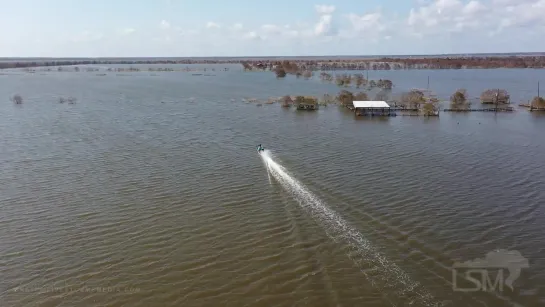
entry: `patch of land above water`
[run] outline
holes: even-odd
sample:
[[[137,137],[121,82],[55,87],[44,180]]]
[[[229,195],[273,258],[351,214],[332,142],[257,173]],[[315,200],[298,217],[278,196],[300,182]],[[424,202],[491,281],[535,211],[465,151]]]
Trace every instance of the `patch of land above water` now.
[[[476,68],[486,69],[501,68],[545,68],[545,56],[541,55],[531,56],[516,56],[507,55],[503,56],[465,56],[443,57],[390,57],[358,58],[322,57],[318,59],[311,59],[305,58],[288,60],[307,70],[362,70],[366,69],[375,70],[424,69],[453,69]],[[168,59],[164,58],[136,59],[116,58],[110,59],[40,59],[0,61],[0,69],[33,67],[52,66],[87,65],[130,64],[242,64],[247,68],[260,69],[264,70],[272,68],[286,60],[280,57],[267,59],[237,58],[224,58],[218,59],[200,58]]]

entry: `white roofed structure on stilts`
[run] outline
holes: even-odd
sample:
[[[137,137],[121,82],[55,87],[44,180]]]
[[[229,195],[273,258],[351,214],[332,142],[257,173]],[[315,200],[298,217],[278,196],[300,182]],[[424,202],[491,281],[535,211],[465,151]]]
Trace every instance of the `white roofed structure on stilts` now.
[[[390,108],[390,106],[384,101],[353,101],[353,104],[355,108],[370,108],[377,109],[386,108]]]
[[[358,116],[396,116],[394,110],[384,101],[353,101],[354,113]]]

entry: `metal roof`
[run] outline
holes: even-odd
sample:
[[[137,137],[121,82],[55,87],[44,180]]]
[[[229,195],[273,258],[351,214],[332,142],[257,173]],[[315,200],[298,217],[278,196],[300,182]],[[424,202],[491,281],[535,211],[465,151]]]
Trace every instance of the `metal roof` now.
[[[384,101],[353,101],[353,104],[355,108],[390,108],[390,106]]]

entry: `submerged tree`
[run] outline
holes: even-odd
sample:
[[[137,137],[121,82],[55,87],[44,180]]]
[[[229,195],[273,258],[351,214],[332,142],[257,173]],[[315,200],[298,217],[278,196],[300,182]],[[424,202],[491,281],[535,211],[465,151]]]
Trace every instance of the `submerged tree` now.
[[[367,93],[363,92],[361,92],[357,93],[354,97],[354,100],[357,101],[369,101],[369,97],[368,97]]]
[[[335,98],[330,95],[326,93],[326,94],[323,95],[321,100],[320,103],[324,105],[326,105],[330,103],[333,103],[335,100]]]
[[[392,81],[387,79],[380,79],[376,82],[376,86],[383,89],[390,90],[392,89],[393,85]]]
[[[424,94],[423,92],[419,90],[414,89],[410,91],[410,92],[402,94],[401,98],[401,102],[405,107],[413,109],[417,109],[420,108],[421,104],[425,102]]]
[[[346,107],[353,106],[353,102],[355,99],[355,98],[352,92],[345,90],[341,90],[338,95],[337,98],[340,104]]]
[[[292,98],[290,96],[286,95],[281,98],[282,103],[281,106],[284,107],[290,107],[294,102]]]
[[[367,85],[367,81],[364,77],[363,74],[359,73],[360,74],[354,74],[354,78],[356,83],[356,87],[359,88]]]
[[[374,100],[379,101],[387,101],[389,98],[389,92],[383,89],[376,93]]]
[[[276,77],[278,78],[282,78],[286,77],[286,72],[284,68],[280,66],[277,66],[275,70]]]
[[[297,64],[297,63],[284,60],[286,61],[282,61],[281,65],[285,72],[291,74],[296,74],[298,71],[299,73],[299,68]]]
[[[422,111],[425,116],[431,116],[436,115],[438,111],[438,107],[437,102],[436,100],[430,100],[425,102],[424,102],[422,106]]]
[[[347,74],[338,74],[340,75],[336,75],[336,82],[338,86],[343,87],[341,86],[347,87],[351,85],[352,80],[352,76]]]
[[[537,97],[537,96],[533,98],[530,105],[531,105],[532,108],[537,108],[541,109],[545,108],[545,99],[541,97]]]
[[[330,82],[333,81],[333,76],[325,72],[321,72],[320,74],[320,78],[322,81],[326,81]]]
[[[469,109],[470,105],[470,104],[467,99],[467,93],[465,89],[458,89],[456,92],[451,95],[450,100],[450,105],[452,109],[462,110],[465,109]]]
[[[252,66],[247,62],[246,61],[242,61],[241,64],[243,67],[244,71],[250,71],[252,70]]]

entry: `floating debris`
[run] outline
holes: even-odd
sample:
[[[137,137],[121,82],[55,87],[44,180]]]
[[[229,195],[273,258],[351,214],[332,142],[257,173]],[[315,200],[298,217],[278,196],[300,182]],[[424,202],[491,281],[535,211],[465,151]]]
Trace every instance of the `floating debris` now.
[[[68,102],[68,104],[75,104],[77,100],[76,98],[72,97],[68,97],[67,99],[63,97],[60,97],[58,101],[59,103],[64,104],[62,103]]]
[[[17,94],[15,95],[10,99],[16,104],[21,104],[23,103],[23,99],[19,94]]]

